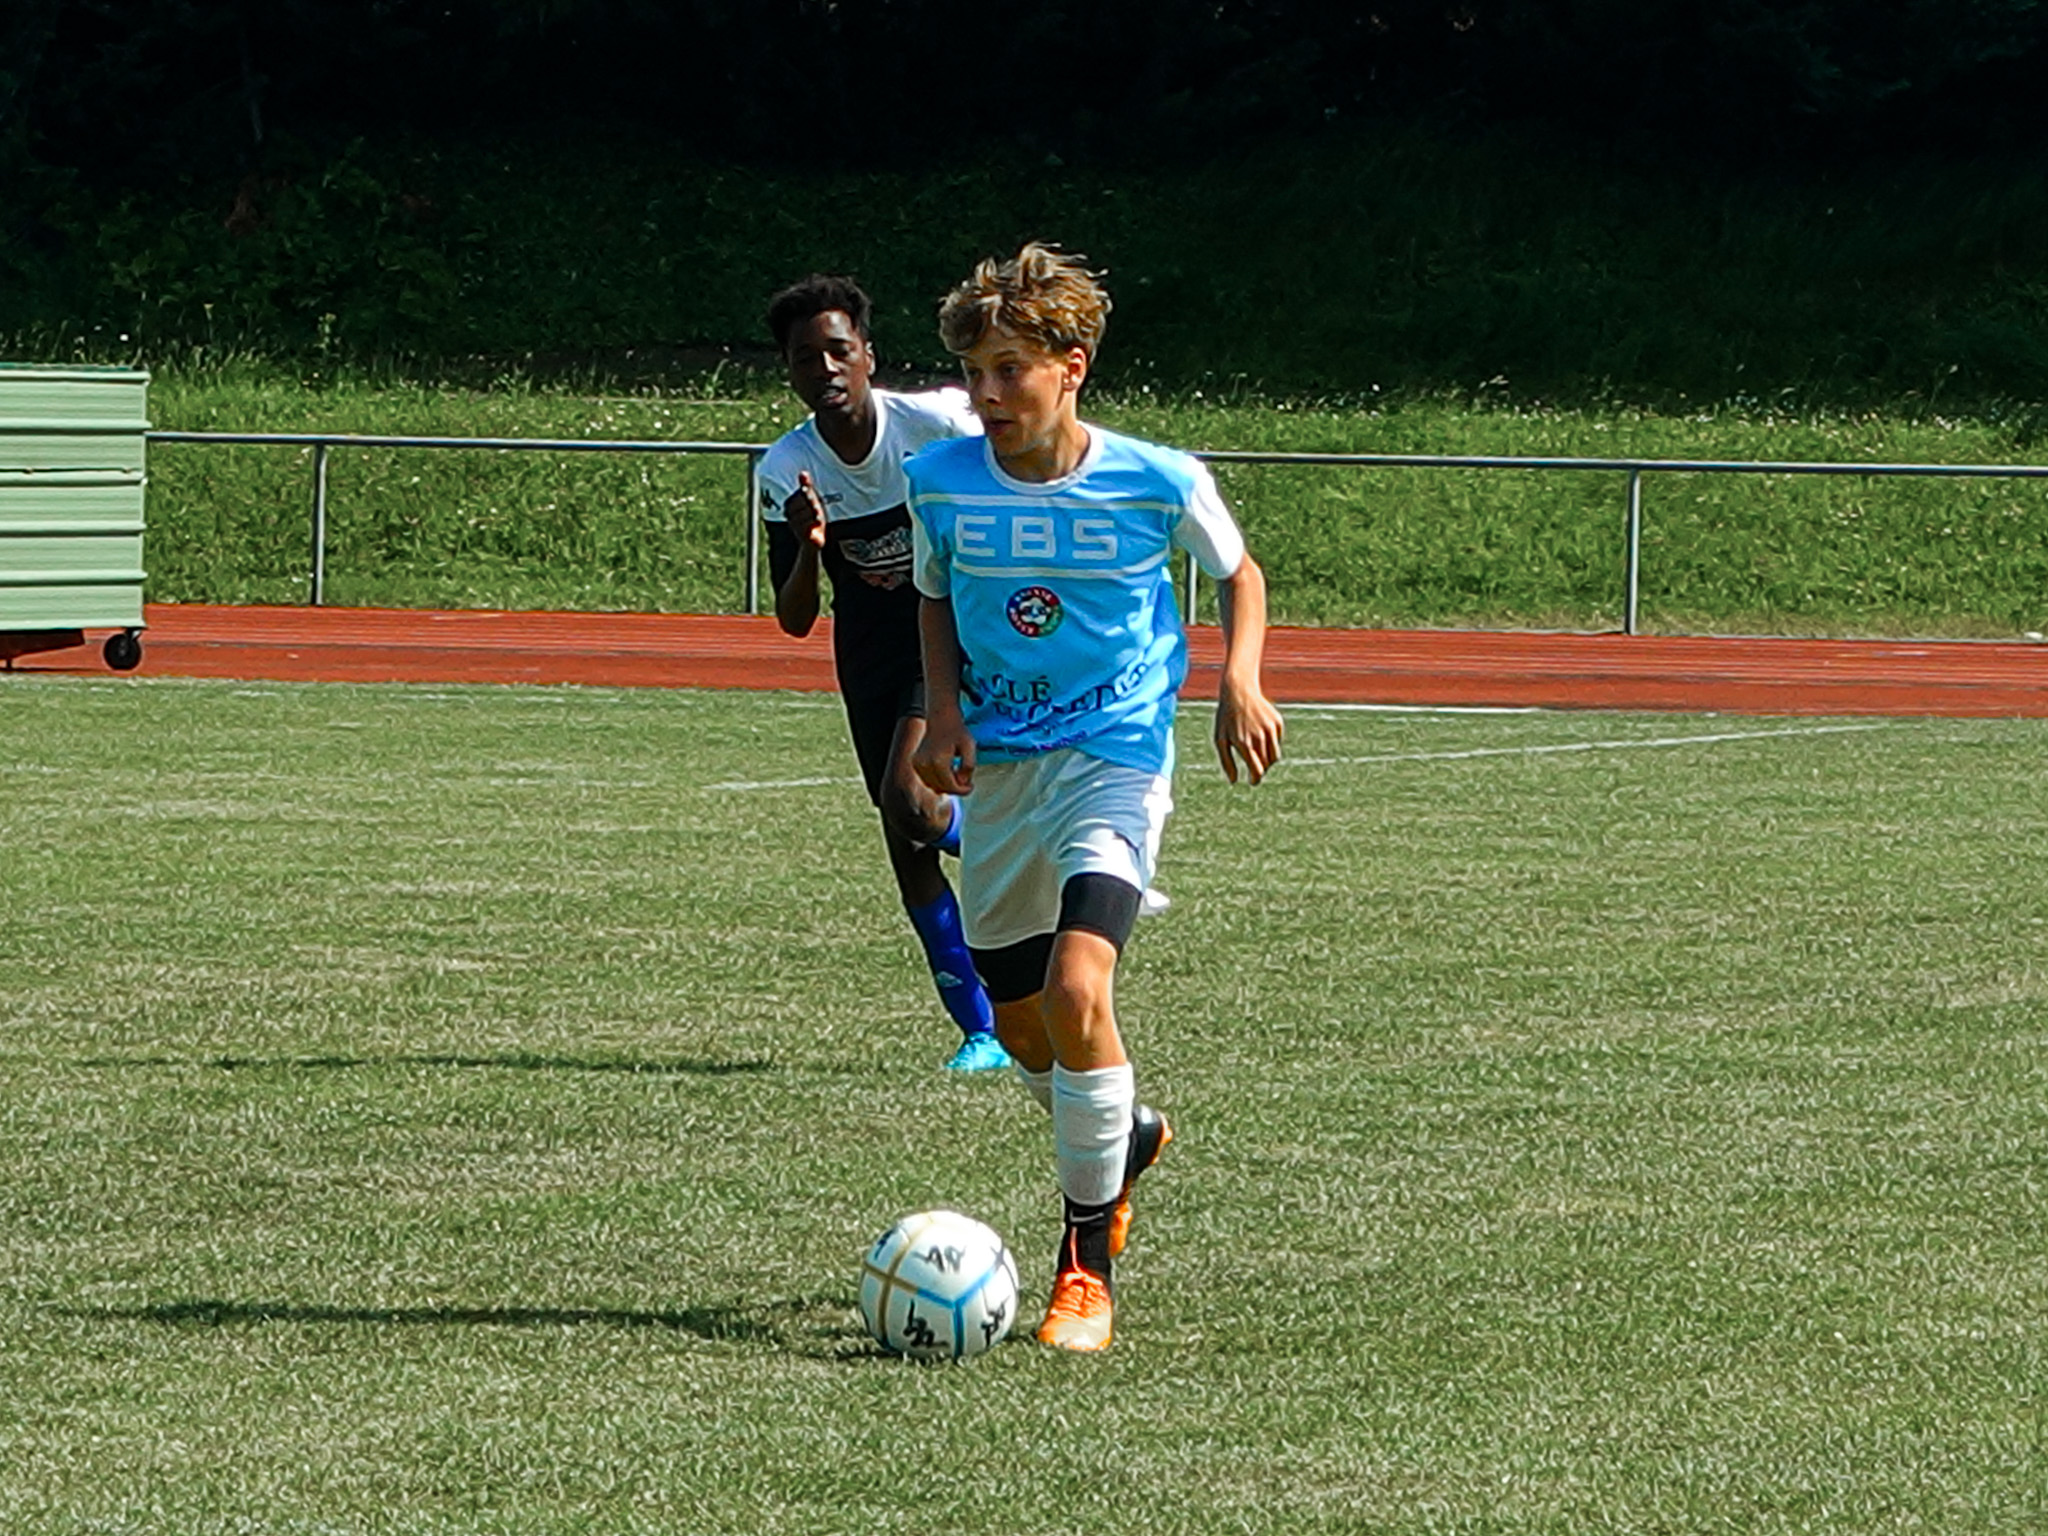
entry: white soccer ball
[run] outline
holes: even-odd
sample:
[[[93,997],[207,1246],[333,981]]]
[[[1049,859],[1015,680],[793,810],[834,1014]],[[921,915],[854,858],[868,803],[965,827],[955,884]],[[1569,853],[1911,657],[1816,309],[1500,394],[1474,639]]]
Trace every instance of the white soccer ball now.
[[[1008,1333],[1017,1309],[1020,1288],[1015,1263],[1001,1238],[986,1224],[943,1208],[909,1215],[881,1235],[868,1250],[862,1264],[860,1308],[869,1333],[887,1349],[922,1361],[972,1357],[992,1347]]]

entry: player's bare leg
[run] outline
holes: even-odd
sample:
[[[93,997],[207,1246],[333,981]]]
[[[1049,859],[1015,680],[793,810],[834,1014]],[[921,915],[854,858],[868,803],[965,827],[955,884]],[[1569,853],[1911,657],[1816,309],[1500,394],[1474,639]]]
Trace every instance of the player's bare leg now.
[[[1045,1032],[1055,1060],[1073,1071],[1088,1071],[1128,1065],[1114,1013],[1114,978],[1120,950],[1108,939],[1087,930],[1071,929],[1055,935],[1047,971],[1047,986],[1040,999]]]

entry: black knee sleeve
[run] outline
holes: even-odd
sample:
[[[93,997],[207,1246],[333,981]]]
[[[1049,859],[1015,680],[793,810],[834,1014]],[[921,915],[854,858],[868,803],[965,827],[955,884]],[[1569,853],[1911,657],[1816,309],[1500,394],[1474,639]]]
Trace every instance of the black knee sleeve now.
[[[1058,931],[1079,930],[1093,933],[1108,940],[1120,951],[1128,941],[1138,914],[1142,892],[1124,880],[1103,873],[1084,873],[1070,878],[1062,888]]]
[[[1055,934],[1072,930],[1090,932],[1111,942],[1121,952],[1135,924],[1142,893],[1124,880],[1102,873],[1085,873],[1071,878],[1062,886],[1060,910],[1055,933],[1037,935],[1004,947],[971,950],[977,972],[992,1003],[1014,1002],[1042,992]]]

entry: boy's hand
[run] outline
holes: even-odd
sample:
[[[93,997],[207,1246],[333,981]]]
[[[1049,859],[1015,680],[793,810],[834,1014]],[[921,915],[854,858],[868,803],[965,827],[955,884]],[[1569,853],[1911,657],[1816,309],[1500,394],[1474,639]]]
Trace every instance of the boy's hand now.
[[[975,743],[956,712],[950,716],[928,716],[924,735],[913,756],[912,765],[920,780],[935,793],[965,795],[971,794],[975,763]]]
[[[1239,780],[1239,757],[1251,784],[1257,785],[1280,758],[1284,725],[1279,711],[1256,686],[1234,687],[1226,685],[1219,693],[1215,727],[1215,742],[1225,776],[1233,784]]]
[[[810,471],[800,471],[798,489],[787,498],[783,508],[787,525],[798,541],[822,550],[826,541],[826,511]]]

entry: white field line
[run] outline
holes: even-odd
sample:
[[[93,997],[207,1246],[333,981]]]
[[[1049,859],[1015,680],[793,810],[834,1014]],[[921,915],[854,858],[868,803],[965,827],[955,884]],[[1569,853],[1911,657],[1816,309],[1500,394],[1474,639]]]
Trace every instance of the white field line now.
[[[1284,757],[1277,767],[1380,764],[1398,762],[1464,759],[1505,756],[1680,747],[1775,738],[1883,730],[1889,728],[1886,722],[1802,727],[1763,731],[1707,733],[1673,737],[1579,741],[1518,746],[1337,757]]]
[[[859,785],[862,781],[856,776],[826,776],[767,781],[728,781],[709,784],[705,788],[709,792],[734,793],[844,785]]]
[[[1579,741],[1518,746],[1335,757],[1285,757],[1277,767],[1286,768],[1482,758],[1487,757],[1680,747],[1731,742],[1888,729],[1888,722],[1799,727],[1764,731],[1707,733],[1673,737]],[[704,786],[709,792],[732,793],[858,784],[859,778],[833,776],[764,781],[724,781]]]
[[[1352,756],[1314,757],[1286,756],[1276,767],[1285,768],[1316,766],[1364,765],[1417,761],[1471,759],[1488,757],[1681,747],[1752,740],[1885,730],[1889,722],[1798,727],[1761,731],[1706,733],[1674,737],[1592,740],[1499,747]],[[859,784],[858,777],[831,776],[762,781],[723,781],[704,786],[709,792],[734,793]]]
[[[1509,715],[1563,713],[1548,706],[1470,706],[1356,702],[1290,703],[1280,705],[1284,714],[1309,716],[1350,712],[1397,714],[1460,715]],[[1178,706],[1184,710],[1215,709],[1213,699],[1194,699],[1183,697]]]

